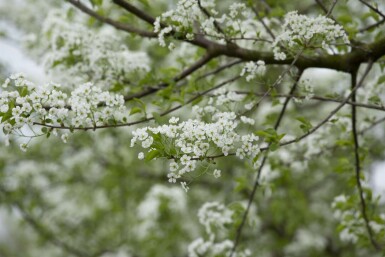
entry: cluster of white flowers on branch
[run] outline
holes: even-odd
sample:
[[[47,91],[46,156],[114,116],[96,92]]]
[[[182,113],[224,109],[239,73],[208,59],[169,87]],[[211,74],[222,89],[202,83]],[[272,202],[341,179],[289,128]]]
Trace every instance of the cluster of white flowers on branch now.
[[[193,40],[198,35],[203,34],[221,42],[230,38],[235,38],[240,39],[248,36],[253,37],[265,32],[259,23],[249,18],[253,15],[244,3],[234,3],[230,5],[227,12],[219,16],[219,12],[215,8],[216,6],[215,1],[180,0],[174,10],[170,10],[157,17],[154,26],[154,30],[158,35],[159,45],[166,46],[165,36],[172,33],[177,38],[184,38],[188,40]],[[170,42],[169,48],[173,48],[174,44]]]
[[[239,122],[234,112],[220,112],[215,114],[211,117],[213,122],[207,123],[197,119],[192,119],[176,124],[178,119],[174,118],[170,119],[170,124],[156,127],[144,127],[133,132],[134,137],[131,142],[131,146],[134,146],[137,141],[140,141],[143,148],[150,150],[145,156],[138,156],[141,158],[151,159],[159,157],[165,157],[173,160],[170,164],[169,182],[174,183],[185,174],[194,171],[197,167],[197,160],[210,159],[210,153],[214,154],[219,152],[225,156],[229,155],[230,151],[236,151],[236,156],[242,159],[246,157],[253,159],[259,154],[259,137],[251,134],[240,135],[237,129]]]
[[[265,74],[266,70],[265,62],[260,60],[261,61],[253,62],[249,62],[245,65],[240,74],[240,76],[245,76],[243,75],[247,74],[246,79],[246,81],[249,81],[254,79],[259,76],[263,76]]]
[[[55,128],[65,128],[69,130],[83,128],[93,128],[105,125],[127,122],[129,112],[125,106],[124,96],[104,91],[90,83],[83,84],[71,92],[69,96],[66,92],[61,90],[60,85],[51,83],[43,86],[37,86],[33,83],[27,80],[20,74],[16,74],[7,79],[3,85],[3,90],[0,95],[0,112],[1,122],[5,135],[14,134],[22,136],[26,136],[21,129],[26,125],[30,126],[33,134],[29,136],[30,137],[46,134],[57,134]],[[30,125],[43,125],[41,132],[35,133]],[[67,139],[67,133],[62,138],[65,142]]]
[[[339,228],[339,234],[342,241],[348,242],[355,243],[361,238],[366,238],[368,233],[368,228],[371,232],[369,234],[371,238],[369,240],[375,240],[375,238],[382,238],[385,233],[385,213],[370,216],[370,220],[364,220],[369,218],[363,216],[357,208],[357,199],[353,196],[340,195],[335,197],[331,207],[334,209],[334,216],[340,223]],[[368,193],[367,196],[371,196],[371,192],[369,188],[365,188],[366,192]]]
[[[169,120],[169,124],[166,124],[155,127],[144,127],[133,131],[133,137],[131,141],[131,148],[139,142],[141,147],[148,150],[147,154],[140,152],[137,158],[149,160],[156,158],[166,158],[172,160],[169,165],[169,171],[168,176],[169,182],[174,183],[180,178],[197,169],[198,161],[209,160],[214,156],[222,156],[235,155],[240,159],[248,158],[255,162],[260,151],[261,139],[253,133],[244,133],[244,126],[254,125],[255,120],[251,118],[238,115],[234,112],[224,111],[221,108],[231,104],[240,102],[244,99],[243,95],[236,94],[235,92],[227,92],[223,90],[218,90],[214,93],[216,97],[210,97],[207,106],[203,107],[196,105],[192,108],[196,118],[181,122],[179,122],[179,118],[173,117]],[[214,177],[220,177],[220,171],[214,171]],[[187,190],[186,184],[181,185]]]
[[[43,35],[46,51],[43,57],[45,66],[51,75],[55,77],[56,82],[59,78],[61,82],[77,84],[92,81],[104,89],[110,89],[114,90],[122,88],[122,84],[128,84],[128,81],[134,77],[137,79],[146,74],[150,69],[149,64],[150,62],[146,52],[136,52],[130,51],[124,43],[124,38],[119,34],[112,30],[91,30],[80,21],[70,22],[65,18],[65,13],[61,10],[53,10],[48,15],[44,23],[43,30]],[[127,91],[131,88],[125,85],[124,89]]]
[[[137,229],[138,237],[153,236],[158,233],[161,234],[160,230],[158,232],[157,222],[161,222],[160,218],[163,208],[163,212],[166,209],[175,214],[179,214],[183,215],[186,211],[187,203],[186,195],[181,188],[175,186],[171,187],[163,185],[156,184],[149,190],[143,200],[139,205],[137,209],[137,213],[141,220],[141,221]]]
[[[231,255],[234,244],[231,240],[226,239],[220,242],[216,242],[218,237],[219,232],[225,230],[225,225],[230,225],[234,223],[233,215],[234,215],[233,211],[229,209],[222,204],[217,202],[207,202],[202,206],[198,212],[199,221],[205,228],[207,234],[209,238],[206,240],[203,238],[198,238],[191,243],[188,247],[188,256],[191,257],[207,256],[209,257],[222,256],[245,257],[250,256],[251,252],[247,249],[243,251],[236,252]]]
[[[339,40],[346,44],[349,44],[349,40],[342,26],[338,25],[331,19],[321,15],[315,18],[308,17],[304,15],[299,15],[296,10],[285,14],[285,21],[283,27],[283,32],[279,35],[278,35],[273,43],[273,49],[276,60],[285,60],[287,57],[287,53],[291,53],[294,57],[299,48],[316,47],[321,47],[326,50]]]

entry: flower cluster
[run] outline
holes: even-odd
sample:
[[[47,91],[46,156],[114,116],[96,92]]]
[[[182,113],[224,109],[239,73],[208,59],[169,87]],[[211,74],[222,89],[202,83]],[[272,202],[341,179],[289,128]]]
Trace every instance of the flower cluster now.
[[[205,228],[207,234],[210,235],[214,235],[213,230],[215,228],[223,229],[225,224],[229,224],[232,222],[232,218],[233,212],[225,207],[224,205],[217,202],[207,202],[199,209],[198,214],[199,221]]]
[[[148,127],[140,128],[132,132],[133,136],[131,143],[131,147],[138,143],[143,149],[148,149],[148,153],[139,152],[138,159],[151,159],[160,157],[164,157],[172,160],[169,165],[169,172],[167,176],[170,183],[176,183],[179,178],[197,169],[198,162],[207,159],[214,155],[220,155],[227,156],[231,153],[241,159],[247,158],[253,160],[259,153],[260,138],[252,133],[241,134],[243,123],[245,126],[254,125],[255,120],[251,118],[243,116],[239,116],[234,112],[225,112],[221,110],[222,107],[241,102],[245,97],[232,91],[228,92],[220,89],[214,92],[214,97],[210,97],[207,106],[202,107],[195,105],[193,108],[193,112],[196,118],[181,122],[176,117],[172,117],[167,124],[155,127]],[[220,170],[215,170],[212,175],[217,178],[221,176]],[[183,188],[187,191],[187,184],[182,184]]]
[[[253,62],[249,62],[245,65],[240,74],[240,76],[245,76],[243,75],[247,74],[246,79],[246,81],[248,81],[252,80],[258,76],[262,76],[265,74],[266,70],[265,62],[260,60],[261,61]]]
[[[340,39],[344,43],[349,44],[349,39],[342,27],[343,26],[338,25],[331,19],[321,15],[315,18],[311,18],[304,15],[299,15],[296,10],[285,14],[285,22],[283,26],[283,33],[277,36],[273,44],[273,48],[275,59],[280,60],[285,60],[287,56],[284,50],[294,50],[299,47],[304,48],[311,46],[316,47],[321,47],[324,49],[330,48],[333,43]]]
[[[196,34],[203,33],[206,35],[219,42],[224,42],[225,38],[232,37],[236,38],[249,37],[255,37],[256,35],[266,34],[266,32],[261,24],[254,20],[248,18],[252,15],[250,11],[244,3],[234,3],[229,6],[228,12],[219,16],[219,12],[215,9],[215,5],[214,1],[202,0],[200,4],[206,11],[204,12],[200,7],[197,0],[180,0],[174,10],[170,10],[157,17],[154,26],[154,30],[158,35],[159,44],[166,47],[165,36],[173,32],[178,36],[184,37],[188,40],[193,40]],[[174,44],[170,43],[168,48],[174,48]],[[210,12],[209,18],[205,12]],[[160,24],[166,24],[163,28]],[[218,24],[222,28],[218,30]],[[200,28],[196,28],[198,24]]]
[[[133,138],[130,146],[134,146],[137,141],[140,141],[142,148],[149,149],[148,156],[155,151],[164,150],[159,156],[173,159],[169,167],[170,173],[168,174],[169,182],[174,183],[182,176],[193,171],[197,168],[197,161],[209,156],[210,150],[219,150],[223,155],[227,156],[231,151],[236,149],[236,155],[241,159],[246,157],[253,158],[259,153],[258,137],[252,134],[240,135],[235,131],[239,124],[236,118],[235,112],[220,112],[212,115],[213,122],[207,123],[196,119],[192,119],[176,124],[172,122],[176,119],[172,118],[169,125],[164,125],[157,127],[147,127],[139,129],[133,132]],[[220,173],[216,172],[214,176],[218,177]],[[162,146],[157,148],[159,144]]]
[[[43,27],[44,36],[49,38],[45,41],[47,50],[44,55],[44,63],[51,76],[55,77],[55,81],[59,81],[68,84],[72,83],[77,84],[94,81],[104,89],[120,89],[121,85],[128,84],[133,76],[137,77],[141,75],[145,75],[149,70],[149,58],[145,52],[133,52],[128,49],[121,38],[114,31],[105,29],[98,31],[91,30],[84,25],[80,21],[72,22],[67,21],[64,17],[65,13],[61,10],[53,10],[48,14]],[[131,87],[123,87],[127,90]]]
[[[83,84],[71,92],[70,97],[66,92],[61,90],[60,85],[51,83],[40,87],[27,80],[20,74],[16,74],[7,79],[3,85],[4,90],[0,94],[0,111],[1,123],[6,134],[17,134],[25,136],[20,129],[26,125],[42,125],[44,129],[42,129],[43,134],[47,133],[58,134],[52,127],[79,128],[94,127],[113,123],[126,122],[128,114],[123,96],[104,91],[90,83]],[[63,141],[67,141],[68,135],[64,134],[62,137]],[[34,136],[39,135],[32,130]],[[27,147],[23,144],[22,149]],[[46,126],[51,127],[48,130]]]
[[[204,226],[209,238],[207,241],[202,238],[198,238],[191,243],[188,247],[188,256],[191,257],[206,256],[210,257],[221,256],[229,256],[235,243],[227,239],[220,242],[216,242],[216,233],[212,230],[215,228],[220,230],[224,230],[225,226],[233,223],[233,211],[230,210],[223,205],[217,202],[208,202],[203,205],[198,212],[199,222]],[[233,256],[238,257],[246,257],[251,255],[250,251],[246,249],[246,250],[239,252],[234,253]]]
[[[299,87],[299,89],[298,90],[302,97],[300,98],[294,97],[293,100],[297,103],[302,103],[303,101],[307,101],[314,97],[314,87],[311,80],[309,79],[301,79],[298,85]]]
[[[285,252],[287,256],[302,256],[303,253],[311,250],[316,249],[319,251],[323,250],[326,247],[327,243],[326,238],[320,235],[318,231],[314,231],[310,229],[298,229],[295,234],[294,240],[289,244],[284,247],[284,252]]]
[[[137,211],[138,217],[141,217],[141,222],[138,229],[138,232],[141,237],[148,235],[151,229],[157,228],[156,224],[163,211],[166,209],[175,214],[181,213],[185,212],[186,208],[186,194],[178,187],[170,187],[162,185],[154,185],[148,192],[143,200],[139,205]]]
[[[154,25],[154,31],[158,33],[159,42],[161,46],[167,46],[164,39],[165,35],[169,34],[173,30],[177,32],[184,32],[192,27],[192,23],[201,19],[198,17],[204,17],[198,5],[197,0],[180,0],[177,4],[176,10],[170,10],[160,16],[156,18]],[[172,25],[162,28],[160,24],[164,21],[169,21]],[[186,39],[193,39],[194,35],[191,33],[186,33]]]
[[[367,231],[364,218],[360,212],[352,203],[353,199],[344,195],[340,195],[335,198],[332,204],[332,208],[334,209],[334,217],[340,221],[340,238],[342,241],[356,243],[360,237],[366,237]],[[373,236],[380,235],[385,233],[385,214],[381,214],[370,219],[369,225],[374,234]]]

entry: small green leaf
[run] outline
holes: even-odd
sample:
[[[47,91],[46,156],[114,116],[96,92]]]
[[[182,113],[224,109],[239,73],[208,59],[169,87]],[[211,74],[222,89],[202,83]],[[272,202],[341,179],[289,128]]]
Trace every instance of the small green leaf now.
[[[103,2],[103,0],[90,0],[90,1],[93,7],[94,6],[101,6]]]
[[[145,160],[149,161],[160,156],[161,156],[161,154],[159,150],[153,150],[151,151],[146,155]]]
[[[297,117],[296,120],[299,120],[297,121],[301,122],[300,127],[303,131],[303,132],[307,133],[311,130],[313,126],[312,125],[306,118],[302,117]]]
[[[131,115],[138,113],[141,113],[143,110],[141,108],[137,107],[133,107],[130,112],[130,116]]]
[[[377,84],[381,84],[385,83],[385,75],[383,75],[379,77],[377,81]]]

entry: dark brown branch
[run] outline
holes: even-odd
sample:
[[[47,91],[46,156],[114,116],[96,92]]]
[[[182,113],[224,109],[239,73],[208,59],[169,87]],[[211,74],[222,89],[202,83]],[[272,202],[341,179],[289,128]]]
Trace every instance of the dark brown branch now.
[[[147,31],[136,28],[124,23],[119,22],[106,17],[100,15],[85,5],[80,2],[82,1],[76,0],[66,0],[78,9],[101,22],[108,24],[116,28],[116,29],[131,33],[133,33],[142,36],[142,37],[155,38],[157,37],[157,34],[151,31]]]
[[[358,190],[360,200],[361,208],[361,213],[364,220],[366,229],[371,243],[376,250],[380,250],[380,247],[374,238],[373,232],[370,226],[369,219],[367,213],[367,206],[365,201],[363,189],[361,183],[361,166],[360,161],[359,150],[360,146],[359,145],[358,134],[356,125],[357,121],[357,113],[356,106],[352,105],[352,113],[351,117],[352,127],[352,133],[354,144],[354,150],[355,168],[356,182]],[[356,84],[356,77],[357,73],[353,72],[351,75],[351,86],[353,91]],[[354,90],[351,98],[354,103],[356,100],[356,90]]]
[[[123,8],[127,11],[131,13],[137,17],[153,26],[156,19],[147,13],[139,9],[128,2],[124,0],[113,0],[113,2]]]
[[[368,50],[354,49],[351,53],[336,55],[323,55],[311,58],[303,56],[296,62],[296,66],[301,69],[305,69],[311,67],[328,68],[346,72],[350,72],[358,67],[361,63],[366,62],[371,58],[374,62],[385,54],[385,48],[382,46],[385,45],[385,36],[372,44],[363,45]],[[262,60],[267,64],[291,64],[294,58],[289,58],[285,60],[275,60],[272,52],[255,51],[255,50],[243,48],[235,44],[227,44],[225,45],[208,40],[202,36],[197,36],[192,40],[188,40],[183,36],[176,39],[187,42],[205,49],[217,56],[223,55],[224,56],[239,58],[245,61],[255,61]],[[66,0],[84,12],[101,21],[111,25],[121,30],[138,34],[144,37],[157,37],[157,33],[137,29],[125,24],[117,22],[105,17],[101,16],[90,9],[77,0]],[[148,17],[147,21],[151,21]]]

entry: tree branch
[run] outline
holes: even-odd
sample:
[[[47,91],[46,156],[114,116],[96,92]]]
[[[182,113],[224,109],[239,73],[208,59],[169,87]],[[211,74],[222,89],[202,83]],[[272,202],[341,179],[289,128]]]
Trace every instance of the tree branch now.
[[[369,73],[373,65],[373,61],[370,61],[368,64],[366,69],[358,84],[354,87],[352,89],[351,93],[346,97],[344,101],[335,108],[327,117],[314,127],[306,133],[299,137],[295,139],[285,142],[281,143],[280,146],[283,146],[291,144],[299,141],[314,133],[315,132],[333,117],[349,100],[352,96],[355,91],[362,86],[364,80]]]
[[[363,0],[359,0],[359,2],[360,2],[376,13],[381,16],[381,17],[385,19],[385,14],[383,13],[377,8],[371,5],[365,1]]]
[[[124,0],[113,0],[114,3],[119,6],[123,8],[130,13],[131,13],[142,20],[153,26],[156,19],[147,13],[141,10]]]
[[[361,213],[363,217],[369,238],[371,243],[376,250],[380,250],[380,247],[374,238],[373,232],[371,228],[369,223],[369,219],[367,213],[367,209],[360,177],[361,169],[360,159],[359,152],[359,145],[357,127],[356,129],[357,115],[356,106],[352,105],[352,113],[351,117],[352,127],[352,133],[354,144],[354,151],[356,182],[359,194],[360,201],[361,207]],[[356,100],[356,90],[353,91],[356,83],[356,78],[357,72],[352,72],[351,77],[352,96],[351,98],[354,103]]]
[[[54,125],[45,124],[37,122],[34,122],[33,125],[37,125],[46,127],[51,128],[67,130],[79,130],[83,131],[101,129],[107,128],[126,127],[148,122],[155,119],[154,117],[150,117],[144,119],[128,123],[117,124],[109,125],[105,125],[89,127],[70,127],[66,126]],[[174,107],[161,113],[159,117],[162,117],[175,111],[191,103],[200,97],[208,93],[225,85],[235,81],[239,79],[241,77],[238,75],[225,81],[217,85],[198,94],[187,101],[183,104]]]
[[[215,19],[214,19],[213,23],[215,28],[219,33],[223,35],[226,41],[228,41],[227,37],[225,33],[221,27]],[[209,11],[204,8],[201,3],[201,0],[197,0],[198,6],[202,12],[206,15],[207,18],[211,18],[212,16]]]
[[[373,24],[358,30],[359,33],[362,33],[377,27],[383,24],[384,22],[385,24],[385,18]]]
[[[92,17],[102,22],[110,25],[116,28],[116,29],[135,34],[142,36],[142,37],[155,38],[158,36],[155,32],[142,30],[131,26],[127,24],[116,21],[106,17],[100,15],[85,5],[80,2],[82,1],[76,0],[65,0],[67,1],[78,9]]]
[[[385,117],[381,118],[374,122],[368,127],[360,131],[359,134],[362,135],[364,134],[369,130],[382,123],[385,122]]]
[[[332,55],[323,55],[312,58],[305,56],[298,59],[296,66],[301,69],[313,67],[334,69],[339,71],[350,72],[358,67],[361,63],[366,62],[371,58],[374,62],[385,54],[385,48],[382,46],[385,45],[385,36],[377,41],[370,44],[364,45],[364,47],[367,51],[360,49],[355,49],[351,52],[346,54]],[[294,58],[289,58],[285,60],[275,60],[272,52],[257,51],[240,47],[235,44],[228,44],[224,45],[219,43],[208,40],[202,36],[194,38],[193,40],[187,40],[184,36],[177,39],[187,42],[205,49],[216,56],[225,56],[238,58],[247,61],[255,61],[262,60],[267,64],[291,64]],[[108,18],[101,16],[81,3],[79,0],[66,0],[87,14],[103,22],[113,26],[118,29],[139,35],[145,37],[156,38],[157,34],[153,32],[141,30],[122,23],[119,23]],[[148,22],[152,21],[154,17],[148,16],[146,19],[140,10],[131,8],[132,13]],[[122,0],[117,1],[123,5]]]
[[[80,257],[91,257],[92,255],[75,248],[57,238],[53,233],[47,230],[40,225],[32,216],[27,213],[19,202],[13,201],[12,204],[21,214],[21,215],[26,222],[37,232],[49,242],[54,245],[75,256]],[[7,190],[2,187],[0,187],[0,191],[6,195],[10,194]]]
[[[214,58],[216,56],[210,53],[206,53],[202,58],[198,60],[189,67],[181,72],[179,75],[175,76],[171,81],[176,82],[180,81],[193,73],[202,67]],[[128,96],[125,97],[125,101],[129,101],[134,99],[136,98],[140,98],[154,93],[168,86],[170,84],[166,82],[162,82],[156,86],[135,94]]]
[[[307,98],[307,96],[299,95],[282,94],[278,94],[274,95],[269,94],[265,96],[268,97],[275,97],[284,98],[288,97],[292,98],[305,99],[316,100],[324,102],[331,102],[340,103],[344,101],[344,99],[337,99],[328,97],[318,96],[314,96]],[[363,103],[349,101],[345,103],[351,105],[352,105],[363,108],[377,110],[381,111],[385,111],[385,107],[371,104],[367,104]],[[234,91],[235,93],[240,94],[250,95],[251,94],[257,96],[263,96],[266,94],[264,93],[256,93],[249,91]]]
[[[251,8],[259,21],[273,40],[275,40],[275,36],[271,29],[270,29],[264,21],[262,17],[259,14],[257,8],[253,5],[252,4]]]
[[[230,257],[232,257],[233,256],[240,241],[241,235],[249,212],[253,201],[257,190],[260,184],[259,183],[260,177],[264,166],[268,157],[269,150],[268,152],[267,150],[264,154],[263,158],[257,172],[257,176],[254,183],[253,188],[248,200],[247,207],[244,213],[240,224],[237,229],[233,247],[231,251]],[[291,98],[287,97],[284,103],[278,118],[275,124],[274,129],[277,130],[279,126],[286,111],[289,102]],[[290,94],[293,94],[295,91],[299,81],[303,72],[301,69],[290,91]],[[268,150],[270,146],[270,143],[267,147]]]

